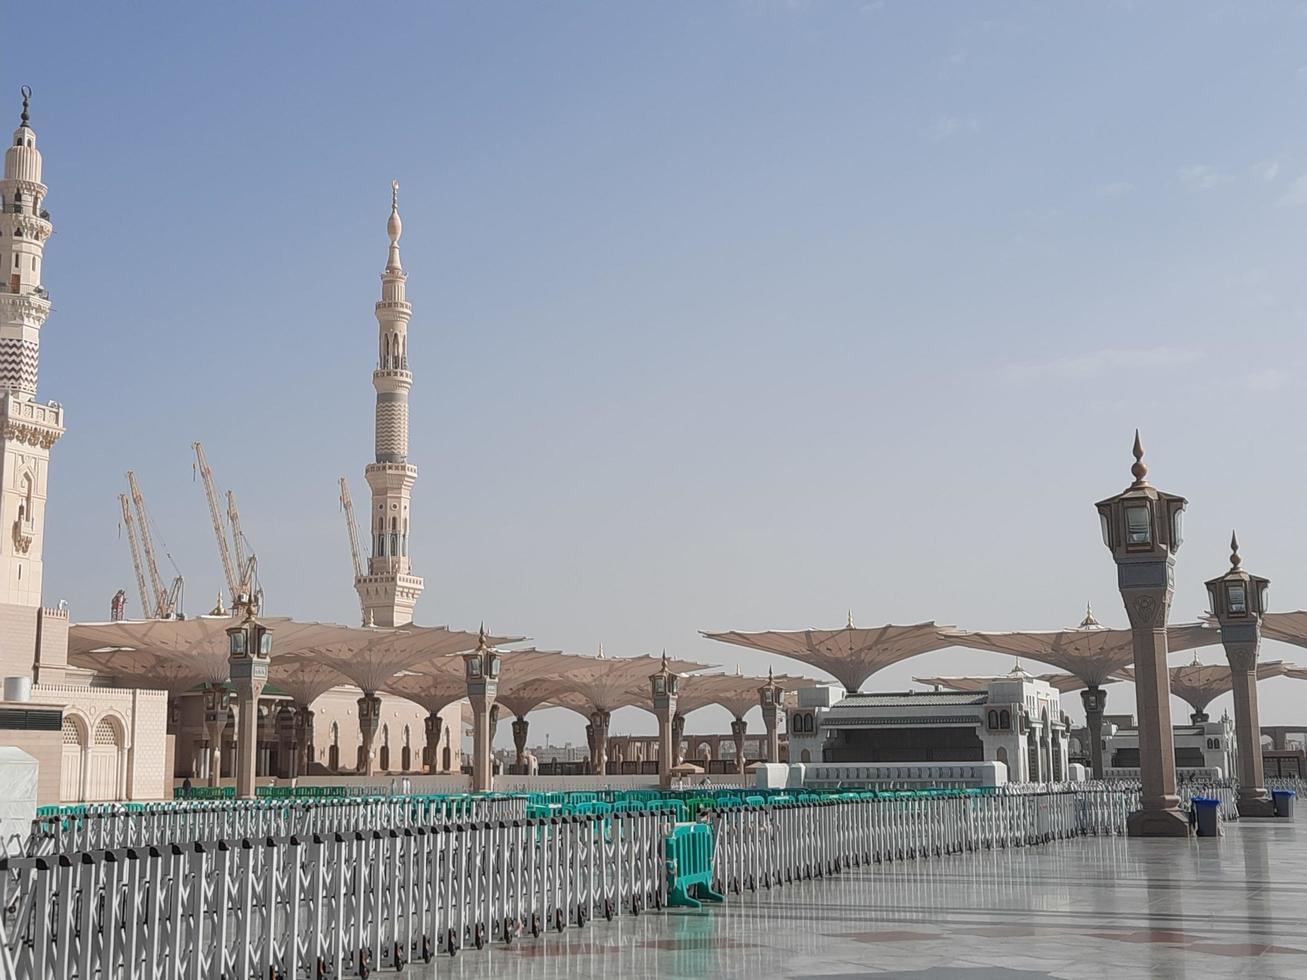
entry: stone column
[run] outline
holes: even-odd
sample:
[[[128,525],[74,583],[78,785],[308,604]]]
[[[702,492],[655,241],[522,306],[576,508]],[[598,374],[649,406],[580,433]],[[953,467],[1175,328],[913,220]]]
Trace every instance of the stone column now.
[[[485,692],[469,694],[474,717],[473,730],[472,788],[474,792],[487,792],[492,788],[493,780],[491,748],[491,709],[493,705],[493,695]]]
[[[684,761],[682,749],[685,724],[686,720],[684,715],[678,713],[672,716],[671,727],[673,765],[679,765]]]
[[[1102,727],[1107,695],[1106,691],[1098,685],[1091,685],[1079,692],[1085,712],[1088,733],[1092,776],[1097,780],[1102,780],[1104,776],[1103,745]]]
[[[589,753],[588,765],[592,774],[596,773],[596,751],[595,730],[593,724],[587,723],[585,727],[586,740]]]
[[[295,709],[290,703],[286,702],[279,709],[276,720],[277,746],[279,775],[284,778],[294,779],[300,774],[299,765],[299,741],[300,728]]]
[[[255,796],[256,778],[259,748],[259,699],[266,682],[253,674],[247,678],[233,678],[232,683],[236,690],[237,713],[236,764],[236,798],[252,800]]]
[[[736,751],[736,773],[742,775],[745,771],[745,738],[747,731],[747,722],[742,719],[736,719],[731,722],[730,728]]]
[[[595,774],[602,776],[606,774],[606,770],[608,755],[607,747],[610,716],[610,712],[600,710],[590,714],[590,723],[593,730],[593,742],[594,768]]]
[[[365,692],[357,701],[359,714],[358,715],[362,748],[362,765],[357,770],[368,777],[376,773],[374,747],[375,740],[380,724],[381,698],[374,693]]]
[[[523,768],[526,764],[526,752],[529,724],[524,716],[515,719],[511,724],[513,740],[515,749],[515,765]]]
[[[766,759],[768,763],[780,763],[779,720],[779,705],[764,705],[762,711],[766,734]]]
[[[221,783],[221,760],[223,736],[228,722],[228,693],[225,689],[211,688],[204,692],[205,707],[204,724],[207,741],[207,786],[218,787]]]
[[[314,713],[305,705],[296,705],[296,717],[299,728],[299,735],[297,740],[298,758],[296,769],[299,775],[306,775],[310,774],[312,764],[315,760],[316,752],[314,740]]]
[[[1188,822],[1180,811],[1176,785],[1173,727],[1171,714],[1167,640],[1165,626],[1169,595],[1143,593],[1127,599],[1126,606],[1133,633],[1137,713],[1142,791],[1142,809],[1130,815],[1128,825],[1129,836],[1189,836]]]
[[[439,751],[442,721],[439,714],[435,712],[429,712],[424,721],[425,744],[424,749],[424,762],[428,772],[435,773],[440,770]]]
[[[1223,628],[1223,639],[1232,676],[1236,738],[1238,757],[1238,791],[1237,806],[1240,817],[1275,817],[1274,803],[1264,784],[1264,769],[1261,749],[1256,670],[1257,639],[1228,638],[1235,632],[1228,626]]]

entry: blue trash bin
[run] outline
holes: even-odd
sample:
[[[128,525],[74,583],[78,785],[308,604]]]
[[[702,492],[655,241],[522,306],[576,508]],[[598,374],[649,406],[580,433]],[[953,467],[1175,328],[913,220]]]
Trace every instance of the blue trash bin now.
[[[1218,799],[1195,797],[1191,801],[1191,806],[1196,816],[1197,830],[1197,835],[1201,837],[1212,837],[1220,835],[1219,820],[1219,809],[1221,804]]]
[[[1272,791],[1272,794],[1276,816],[1292,819],[1294,814],[1296,791],[1277,789]]]

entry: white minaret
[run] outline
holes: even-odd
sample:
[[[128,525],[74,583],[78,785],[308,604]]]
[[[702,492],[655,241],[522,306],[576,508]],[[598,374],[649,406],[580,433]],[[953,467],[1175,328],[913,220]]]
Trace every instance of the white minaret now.
[[[44,205],[47,188],[42,182],[42,161],[29,120],[30,89],[24,86],[21,120],[6,151],[0,190],[0,268],[6,270],[0,280],[0,606],[41,607],[43,534],[50,448],[64,432],[62,408],[56,403],[36,403],[40,331],[51,306],[42,282],[43,249],[53,229]]]
[[[376,394],[375,425],[375,462],[367,466],[364,473],[372,492],[369,523],[372,546],[367,573],[355,579],[366,621],[378,626],[397,626],[412,622],[414,606],[423,589],[423,579],[410,573],[409,538],[411,491],[417,477],[417,467],[408,462],[408,395],[412,382],[407,356],[407,329],[412,309],[405,297],[406,274],[401,265],[399,243],[403,228],[397,205],[398,181],[392,182],[392,207],[387,226],[390,241],[388,262],[382,275],[381,299],[374,306],[379,328],[378,365],[372,376]]]

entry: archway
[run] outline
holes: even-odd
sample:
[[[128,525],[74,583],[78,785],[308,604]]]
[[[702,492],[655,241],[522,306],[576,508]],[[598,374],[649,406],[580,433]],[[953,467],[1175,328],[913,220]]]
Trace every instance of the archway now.
[[[120,799],[124,764],[125,733],[117,719],[105,716],[96,724],[90,749],[87,755],[87,765],[85,797],[86,801],[108,801]]]
[[[66,715],[62,723],[62,756],[60,774],[60,801],[65,802],[80,802],[82,798],[82,781],[84,757],[87,745],[86,725],[78,716]]]

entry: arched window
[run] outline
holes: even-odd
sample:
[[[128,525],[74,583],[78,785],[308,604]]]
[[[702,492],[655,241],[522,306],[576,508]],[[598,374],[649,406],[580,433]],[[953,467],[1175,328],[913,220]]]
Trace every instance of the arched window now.
[[[999,726],[999,716],[997,710],[991,709],[988,713],[988,727],[991,729],[997,729]]]
[[[1000,711],[999,718],[999,727],[1003,730],[1009,730],[1011,726],[1011,718],[1009,710],[1005,709]]]
[[[400,553],[398,527],[398,519],[392,516],[390,527],[390,554],[397,557]]]

